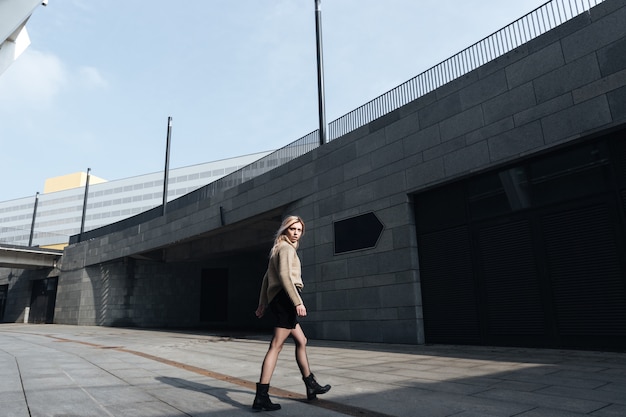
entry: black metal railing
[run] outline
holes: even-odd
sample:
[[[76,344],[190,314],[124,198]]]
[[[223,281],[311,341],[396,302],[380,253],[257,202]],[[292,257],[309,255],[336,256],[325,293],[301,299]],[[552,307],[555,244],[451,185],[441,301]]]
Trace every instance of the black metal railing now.
[[[211,196],[218,192],[232,187],[254,178],[309,152],[319,146],[319,130],[316,130],[256,161],[213,182],[204,187],[206,197]]]
[[[319,146],[319,131],[314,131],[276,151],[240,169],[202,187],[167,203],[168,212],[172,212],[178,209],[211,197],[218,193],[234,187],[252,179],[275,168],[285,164],[294,159],[309,152]],[[159,206],[114,223],[86,231],[82,235],[74,235],[70,237],[69,242],[71,244],[129,228],[157,218],[162,215],[162,206]]]
[[[333,140],[350,132],[448,83],[497,58],[548,31],[583,13],[604,0],[552,0],[539,7],[521,18],[413,78],[345,115],[335,120],[329,124],[329,140]]]
[[[29,242],[31,235],[31,230],[24,227],[0,227],[0,244],[7,245],[16,245],[27,246],[26,242]],[[65,234],[53,232],[38,231],[36,228],[33,232],[33,242],[38,243],[33,246],[38,246],[50,244],[56,244],[60,242],[66,242],[70,238],[70,234]]]
[[[336,139],[419,98],[524,44],[546,32],[587,11],[606,0],[551,0],[519,19],[413,78],[330,123],[328,140]],[[212,196],[254,178],[309,152],[319,146],[319,129],[270,154],[201,188],[168,203],[168,210],[172,210]],[[156,208],[119,222],[86,232],[83,237],[87,239],[137,224],[159,216],[160,209]],[[70,243],[78,241],[79,235],[70,237]]]
[[[522,45],[552,29],[579,15],[605,0],[551,0],[519,19],[415,77],[332,122],[329,125],[329,140],[333,140],[358,128],[454,80]],[[207,186],[207,196],[249,180],[310,151],[319,145],[319,129],[243,168],[215,181]]]
[[[413,78],[347,114],[329,123],[329,140],[333,140],[370,122],[450,82],[524,44],[546,32],[587,11],[604,0],[551,0],[526,15]],[[206,186],[205,195],[212,196],[217,192],[234,186],[253,178],[308,152],[319,146],[319,129],[253,163]]]

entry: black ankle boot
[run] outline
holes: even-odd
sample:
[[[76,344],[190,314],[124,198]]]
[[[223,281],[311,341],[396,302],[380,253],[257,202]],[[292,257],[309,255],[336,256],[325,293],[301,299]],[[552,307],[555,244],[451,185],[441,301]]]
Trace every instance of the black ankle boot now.
[[[268,411],[272,411],[281,409],[280,404],[276,404],[272,403],[269,397],[268,390],[269,392],[269,384],[263,384],[257,383],[256,386],[257,388],[255,398],[252,407],[255,410],[259,411],[263,410]]]
[[[319,394],[323,394],[327,392],[331,389],[331,385],[326,385],[322,387],[315,379],[314,375],[312,373],[307,377],[302,377],[305,384],[307,393],[307,400],[313,400],[317,398],[316,395]]]

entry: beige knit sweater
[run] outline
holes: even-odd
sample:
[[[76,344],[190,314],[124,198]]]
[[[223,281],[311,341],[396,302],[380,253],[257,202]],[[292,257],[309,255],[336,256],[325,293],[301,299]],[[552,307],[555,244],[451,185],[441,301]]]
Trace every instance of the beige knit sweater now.
[[[276,254],[270,258],[267,270],[263,278],[259,300],[259,305],[263,305],[267,306],[280,291],[283,288],[293,303],[294,307],[304,303],[299,294],[304,286],[301,276],[301,263],[296,251],[297,243],[290,242],[288,238],[283,235],[278,245]]]

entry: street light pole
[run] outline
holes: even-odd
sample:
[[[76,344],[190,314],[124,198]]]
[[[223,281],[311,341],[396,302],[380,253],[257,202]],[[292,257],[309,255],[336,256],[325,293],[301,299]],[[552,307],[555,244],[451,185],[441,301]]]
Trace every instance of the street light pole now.
[[[37,192],[35,198],[33,213],[31,225],[31,229],[30,234],[28,247],[32,247],[35,225],[37,209],[38,206],[39,192]]]
[[[89,188],[90,180],[90,168],[88,168],[87,171],[85,187],[83,204],[81,222],[79,238],[79,241],[82,241],[85,226],[86,214],[88,199]]]
[[[162,203],[162,215],[166,214],[167,199],[168,189],[169,169],[170,149],[171,139],[172,123],[172,119],[171,115],[168,119],[166,146],[165,164],[164,171],[164,177]]]
[[[319,123],[320,137],[320,145],[327,143],[326,125],[325,108],[324,85],[323,62],[322,32],[321,13],[321,0],[315,0],[316,26],[317,59],[318,96]]]

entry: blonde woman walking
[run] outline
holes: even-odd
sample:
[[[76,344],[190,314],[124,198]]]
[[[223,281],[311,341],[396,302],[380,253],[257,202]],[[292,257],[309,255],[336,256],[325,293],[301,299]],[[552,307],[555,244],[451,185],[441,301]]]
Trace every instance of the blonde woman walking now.
[[[260,378],[252,408],[256,410],[262,410],[271,411],[280,409],[281,405],[272,403],[268,395],[270,381],[277,363],[278,357],[287,338],[291,336],[295,342],[296,348],[295,354],[297,363],[306,387],[307,399],[312,400],[316,398],[317,394],[324,394],[330,390],[330,385],[321,386],[316,380],[310,369],[306,349],[307,339],[298,321],[298,317],[306,317],[306,308],[300,296],[300,292],[304,286],[301,276],[301,263],[296,251],[300,238],[304,235],[305,225],[302,219],[297,216],[290,216],[284,219],[276,234],[274,244],[270,252],[270,257],[267,271],[264,276],[261,288],[258,307],[255,313],[258,318],[262,318],[268,308],[274,316],[274,334],[263,362]]]

